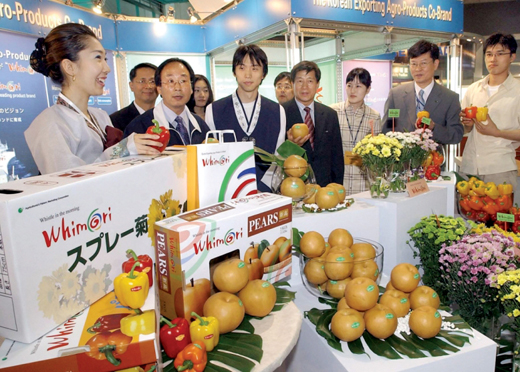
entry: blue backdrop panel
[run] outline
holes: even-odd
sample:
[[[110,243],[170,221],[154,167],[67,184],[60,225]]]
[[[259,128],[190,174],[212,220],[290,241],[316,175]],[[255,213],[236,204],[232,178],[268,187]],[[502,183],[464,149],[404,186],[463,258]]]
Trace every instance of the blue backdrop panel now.
[[[203,30],[201,26],[155,22],[117,21],[117,31],[119,36],[119,50],[125,52],[129,51],[152,52],[198,53],[205,53],[204,44]]]
[[[16,155],[16,159],[11,158],[0,161],[0,169],[6,169],[10,175],[15,164],[15,174],[20,178],[32,175],[37,175],[38,171],[26,143],[23,133],[28,127],[36,116],[47,107],[47,99],[44,76],[33,71],[29,64],[29,57],[34,48],[36,37],[6,33],[2,33],[2,40],[0,50],[0,143],[7,146],[11,156],[13,150]]]
[[[229,10],[208,22],[205,31],[207,51],[210,51],[262,29],[285,19],[289,17],[290,11],[290,0],[245,0],[237,5],[234,9]]]
[[[84,24],[90,27],[100,40],[105,48],[114,50],[116,47],[115,24],[113,20],[55,2],[47,1],[23,0],[5,0],[0,3],[0,28],[33,35],[44,36],[48,34],[50,30],[58,25],[65,23],[77,23]]]
[[[462,33],[463,29],[463,2],[459,0],[402,0],[398,1],[394,0],[292,0],[291,9],[294,17],[366,24],[444,32]]]

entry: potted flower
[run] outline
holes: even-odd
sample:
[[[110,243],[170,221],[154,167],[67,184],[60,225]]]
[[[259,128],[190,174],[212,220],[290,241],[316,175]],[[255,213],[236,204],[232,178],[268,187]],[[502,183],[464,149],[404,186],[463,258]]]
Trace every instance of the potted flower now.
[[[506,315],[509,317],[510,321],[507,325],[508,328],[515,333],[515,342],[513,358],[513,372],[517,372],[520,371],[520,269],[516,270],[503,272],[498,275],[496,284],[499,289],[499,297]]]
[[[439,252],[442,272],[441,276],[446,284],[449,298],[457,304],[461,316],[474,328],[487,335],[491,338],[497,338],[500,329],[497,318],[501,315],[502,307],[498,297],[498,292],[497,278],[500,273],[515,270],[518,263],[514,253],[514,248],[518,248],[518,244],[511,238],[505,236],[496,231],[492,231],[488,233],[466,235],[460,241],[448,246],[444,245]]]
[[[401,155],[401,150],[403,147],[397,139],[388,137],[384,134],[380,134],[376,136],[369,134],[356,144],[352,152],[358,155],[362,158],[363,165],[368,177],[370,185],[369,189],[372,198],[386,198],[390,190],[390,182],[394,165],[399,159]]]
[[[458,241],[467,233],[469,229],[474,228],[475,224],[470,220],[467,225],[465,220],[460,217],[456,218],[448,216],[438,215],[431,215],[423,218],[408,231],[412,243],[407,242],[414,252],[414,258],[419,257],[420,261],[418,267],[423,269],[422,280],[424,284],[434,289],[439,295],[442,301],[446,304],[447,298],[447,290],[444,282],[441,277],[441,273],[439,259],[439,251],[443,245],[450,245]]]

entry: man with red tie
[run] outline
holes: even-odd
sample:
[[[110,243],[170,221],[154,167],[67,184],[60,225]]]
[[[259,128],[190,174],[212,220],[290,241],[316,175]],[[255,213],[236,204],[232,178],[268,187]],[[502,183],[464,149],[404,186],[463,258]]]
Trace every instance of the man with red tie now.
[[[294,138],[288,129],[287,138],[305,149],[310,163],[315,174],[317,183],[323,187],[330,183],[336,183],[343,184],[344,164],[341,135],[338,118],[336,111],[314,100],[318,89],[321,76],[321,72],[316,63],[309,61],[302,61],[293,67],[291,74],[295,97],[291,100],[282,104],[286,112],[287,128],[291,128],[294,123],[305,123],[309,128],[309,134],[304,137]]]

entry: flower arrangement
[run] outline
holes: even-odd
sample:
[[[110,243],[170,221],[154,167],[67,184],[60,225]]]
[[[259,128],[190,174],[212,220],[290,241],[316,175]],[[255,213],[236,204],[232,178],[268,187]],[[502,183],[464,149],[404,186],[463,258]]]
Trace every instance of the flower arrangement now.
[[[391,166],[399,160],[403,146],[397,139],[388,137],[384,134],[380,134],[376,136],[369,134],[356,144],[353,149],[353,153],[359,155],[362,159],[363,165],[372,170],[378,169],[382,169],[388,166]]]
[[[439,261],[441,265],[441,276],[446,284],[449,298],[458,305],[461,316],[474,328],[484,333],[488,333],[491,324],[489,320],[498,319],[502,309],[501,303],[498,299],[498,293],[497,276],[503,272],[515,270],[518,262],[514,253],[514,247],[518,248],[518,244],[511,238],[507,237],[496,231],[492,231],[488,233],[466,235],[458,242],[449,246],[444,245],[439,252]]]
[[[397,139],[403,146],[400,161],[401,163],[412,162],[412,168],[418,168],[426,159],[431,151],[435,151],[438,145],[432,138],[433,134],[430,129],[418,129],[413,132],[390,132],[386,133],[386,136]]]
[[[461,239],[475,224],[471,221],[467,222],[460,217],[456,218],[448,216],[438,215],[432,215],[422,218],[416,225],[409,229],[408,233],[413,243],[407,242],[414,252],[414,258],[419,257],[421,266],[424,272],[422,279],[423,283],[432,288],[439,294],[441,301],[446,303],[448,294],[446,286],[441,277],[442,272],[440,268],[439,257],[439,252],[443,244],[450,245]]]
[[[499,297],[506,315],[510,318],[510,322],[505,326],[516,334],[516,339],[513,357],[513,371],[520,371],[520,345],[519,341],[520,337],[520,269],[509,271],[501,273],[497,276],[497,285],[499,289]]]
[[[366,171],[370,185],[369,189],[370,193],[373,198],[386,198],[390,190],[390,182],[392,175],[393,167],[399,160],[403,146],[397,139],[388,137],[383,134],[375,136],[369,134],[356,144],[353,149],[353,153],[360,156]]]

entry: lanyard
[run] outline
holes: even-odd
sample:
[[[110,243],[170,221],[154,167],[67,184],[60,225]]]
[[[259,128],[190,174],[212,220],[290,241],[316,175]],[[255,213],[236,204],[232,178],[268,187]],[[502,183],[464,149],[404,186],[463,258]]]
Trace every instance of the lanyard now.
[[[246,120],[247,124],[247,129],[246,133],[250,133],[250,129],[253,118],[255,111],[256,106],[259,96],[259,94],[257,94],[257,96],[254,102],[253,109],[250,117],[248,117],[246,111],[240,98],[237,93],[237,98],[240,104]]]
[[[365,105],[363,107],[363,114],[357,130],[356,134],[354,138],[352,136],[352,128],[349,121],[348,117],[347,108],[344,109],[347,122],[349,128],[350,136],[352,143],[353,148],[357,142],[357,138],[359,134],[360,130],[366,114]],[[357,110],[357,108],[354,112],[353,118],[354,120],[353,124],[355,125],[355,118]]]
[[[235,90],[232,95],[233,106],[237,120],[240,126],[246,135],[250,136],[255,129],[258,122],[261,106],[260,94],[258,94],[256,99],[254,105],[251,118],[248,118],[246,114],[242,103]]]

